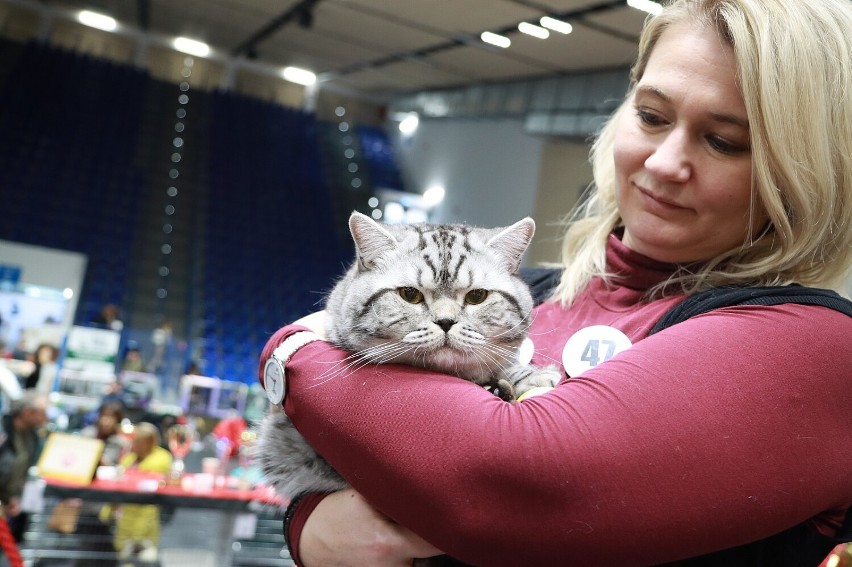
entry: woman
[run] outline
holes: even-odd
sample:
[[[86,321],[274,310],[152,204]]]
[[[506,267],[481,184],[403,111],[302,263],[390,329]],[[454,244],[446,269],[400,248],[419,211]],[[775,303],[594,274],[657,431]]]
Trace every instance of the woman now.
[[[52,390],[57,370],[56,363],[60,351],[55,346],[48,344],[40,344],[32,355],[32,359],[35,365],[32,373],[25,378],[24,388],[28,390],[35,389],[39,392],[44,393],[48,393]]]
[[[97,417],[97,422],[81,430],[81,435],[99,439],[104,441],[104,447],[99,464],[103,466],[116,466],[130,449],[130,440],[122,434],[121,425],[124,418],[124,405],[116,401],[107,401],[100,406]]]
[[[113,544],[115,549],[119,554],[119,560],[123,561],[135,558],[144,561],[152,561],[156,560],[160,531],[160,515],[159,506],[151,504],[123,504],[116,520]],[[161,437],[157,426],[147,422],[135,424],[130,453],[122,457],[119,464],[127,471],[134,471],[164,477],[172,467],[172,454],[161,446]],[[106,506],[100,514],[102,520],[106,519],[115,512]]]
[[[563,361],[567,377],[552,392],[509,405],[456,379],[393,366],[363,368],[346,377],[317,384],[313,378],[347,355],[318,340],[297,348],[287,363],[287,394],[283,407],[303,435],[350,482],[354,490],[308,497],[291,511],[288,535],[300,565],[412,565],[412,559],[442,552],[476,565],[817,565],[835,545],[833,539],[852,501],[847,447],[852,431],[852,400],[847,391],[852,363],[852,317],[824,306],[792,304],[725,307],[647,336],[658,319],[686,296],[714,287],[786,285],[837,286],[849,272],[852,261],[852,16],[848,0],[678,0],[645,25],[628,95],[593,145],[595,190],[565,234],[563,276],[553,298],[538,308],[529,334],[535,345],[534,365]],[[305,327],[293,324],[273,335],[262,354],[261,369],[273,349]],[[591,346],[620,345],[611,358]]]

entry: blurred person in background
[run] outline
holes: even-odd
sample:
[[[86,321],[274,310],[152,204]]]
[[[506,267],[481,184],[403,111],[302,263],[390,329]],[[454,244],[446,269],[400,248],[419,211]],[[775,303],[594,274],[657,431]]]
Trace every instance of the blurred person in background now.
[[[116,520],[113,544],[121,559],[137,559],[143,561],[155,561],[157,557],[160,531],[160,506],[149,504],[123,504],[119,513],[114,506],[105,506],[101,511],[101,521],[107,521],[114,516]],[[166,475],[172,466],[172,454],[161,446],[161,436],[157,427],[147,421],[135,424],[131,451],[119,461],[125,471],[137,471],[141,473],[153,473],[154,476]]]
[[[109,523],[101,521],[99,514],[101,507],[100,503],[85,502],[80,499],[70,499],[68,503],[81,507],[76,532],[80,541],[80,548],[85,556],[74,561],[75,567],[110,567],[116,564],[112,556],[114,551],[111,540],[111,531]],[[116,466],[130,450],[131,446],[129,439],[122,434],[121,425],[124,415],[124,406],[120,402],[112,401],[100,405],[96,422],[80,431],[81,435],[102,440],[105,444],[98,466]]]
[[[57,362],[59,355],[59,349],[54,345],[43,343],[38,346],[33,354],[29,357],[35,365],[34,371],[25,378],[24,389],[35,389],[42,393],[48,393],[52,391],[57,371]]]
[[[109,329],[116,331],[122,331],[124,326],[123,322],[121,319],[121,310],[117,305],[109,303],[111,304],[105,304],[101,309],[101,311],[92,318],[91,323]]]
[[[157,374],[163,371],[166,361],[166,356],[168,348],[172,338],[172,325],[170,321],[163,321],[157,328],[153,330],[151,337],[151,342],[153,346],[153,350],[152,355],[147,365],[148,372]]]
[[[9,526],[15,541],[21,541],[28,522],[28,514],[21,510],[20,500],[28,474],[28,469],[36,463],[43,444],[41,429],[47,422],[47,397],[34,391],[26,391],[21,398],[12,401],[9,413],[3,417],[0,429],[0,497]]]
[[[138,346],[134,341],[130,341],[127,348],[121,367],[121,369],[127,371],[142,372],[146,369]]]
[[[80,434],[86,436],[99,439],[105,442],[104,448],[99,465],[104,466],[116,466],[130,449],[130,440],[122,434],[121,425],[124,415],[124,405],[117,401],[107,401],[100,406],[97,419],[95,423],[81,430]]]

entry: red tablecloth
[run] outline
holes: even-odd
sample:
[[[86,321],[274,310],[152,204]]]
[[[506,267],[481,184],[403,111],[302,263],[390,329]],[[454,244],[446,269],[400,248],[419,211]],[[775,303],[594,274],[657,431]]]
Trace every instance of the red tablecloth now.
[[[160,499],[154,497],[188,499],[195,500],[196,505],[204,506],[205,502],[210,505],[217,501],[229,501],[235,504],[255,502],[276,506],[284,506],[287,502],[275,494],[271,487],[258,485],[250,489],[228,488],[226,484],[237,485],[233,480],[222,479],[210,490],[187,489],[177,484],[168,484],[162,476],[134,471],[127,471],[115,480],[96,479],[87,485],[81,485],[55,479],[45,479],[49,488],[72,497],[74,492],[88,492],[91,498],[97,497],[92,492],[101,493],[105,498],[108,494],[110,500],[120,500],[123,494],[137,501],[145,495],[150,495],[155,500]],[[198,475],[187,474],[186,486],[195,485],[192,481]]]

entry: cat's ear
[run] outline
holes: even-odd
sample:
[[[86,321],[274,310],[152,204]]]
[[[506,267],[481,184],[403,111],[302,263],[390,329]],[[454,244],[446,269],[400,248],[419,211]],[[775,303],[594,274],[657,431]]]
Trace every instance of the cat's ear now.
[[[355,244],[357,261],[360,270],[369,270],[374,267],[376,258],[394,249],[397,245],[396,239],[384,228],[371,218],[354,210],[349,219],[349,228]]]
[[[487,246],[493,249],[496,254],[503,260],[510,273],[514,273],[519,269],[522,258],[530,243],[535,232],[535,223],[532,218],[527,217],[500,231],[487,242]]]

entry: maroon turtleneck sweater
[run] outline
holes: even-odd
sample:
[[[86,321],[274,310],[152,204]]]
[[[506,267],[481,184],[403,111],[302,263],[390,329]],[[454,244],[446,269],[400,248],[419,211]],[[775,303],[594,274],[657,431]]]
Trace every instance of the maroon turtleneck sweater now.
[[[595,325],[613,327],[628,337],[633,346],[578,376],[567,378],[553,391],[512,405],[463,380],[408,367],[388,365],[329,371],[349,354],[320,341],[301,348],[287,364],[288,394],[285,409],[303,436],[377,509],[458,559],[480,565],[583,565],[654,564],[740,545],[808,521],[827,532],[836,513],[852,504],[852,473],[837,461],[852,438],[852,397],[848,388],[852,358],[852,318],[823,307],[795,305],[729,307],[695,317],[645,339],[650,328],[680,297],[644,302],[644,290],[668,277],[672,268],[632,252],[613,236],[608,245],[608,269],[619,276],[608,285],[595,279],[568,310],[550,302],[537,308],[529,336],[535,345],[534,364],[561,363],[565,342],[580,329]],[[272,337],[263,352],[260,368],[277,344],[301,327],[287,326]]]

